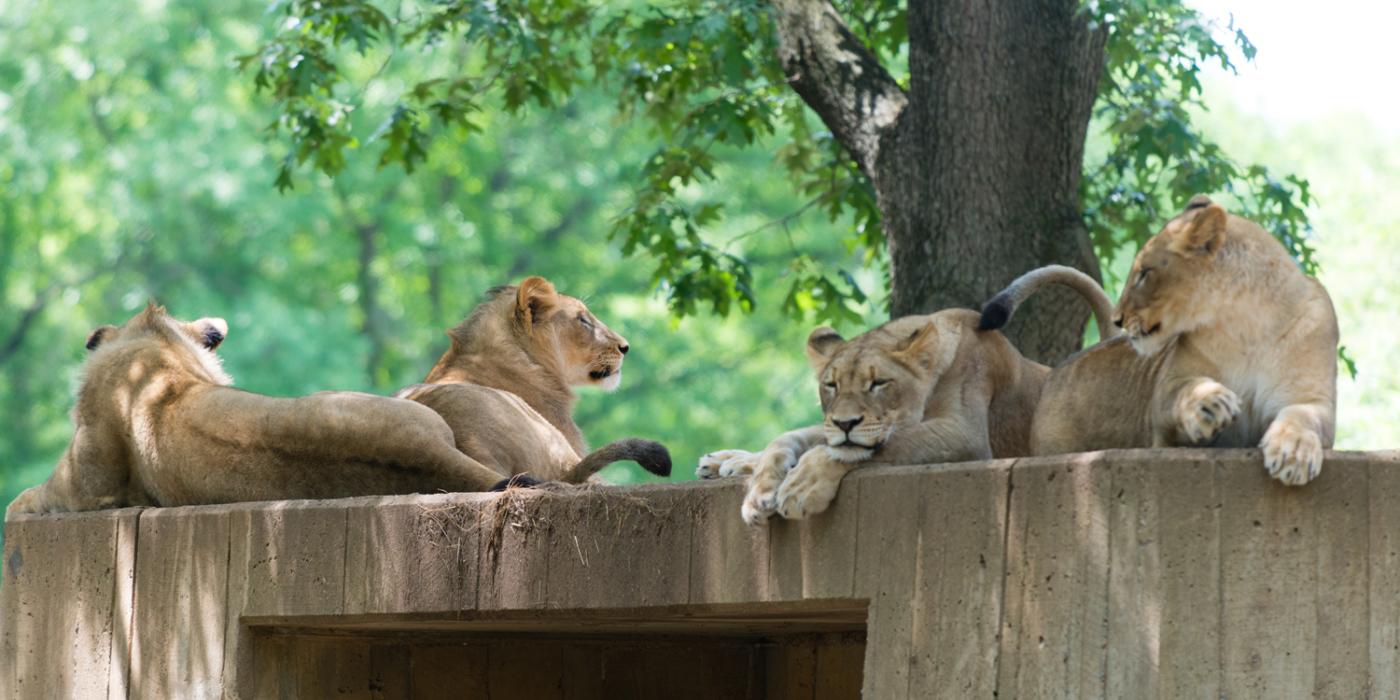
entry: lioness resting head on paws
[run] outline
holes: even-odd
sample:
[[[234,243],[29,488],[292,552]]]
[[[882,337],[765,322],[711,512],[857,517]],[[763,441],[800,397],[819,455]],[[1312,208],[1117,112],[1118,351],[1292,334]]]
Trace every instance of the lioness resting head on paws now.
[[[137,505],[171,506],[283,499],[323,498],[420,492],[487,490],[501,477],[455,449],[450,428],[434,412],[413,402],[350,392],[326,392],[300,398],[272,398],[235,389],[214,352],[228,332],[224,320],[210,317],[186,324],[152,304],[121,327],[101,326],[86,342],[90,351],[72,415],[76,433],[48,481],[23,492],[9,506],[6,514],[88,510]]]
[[[609,463],[632,459],[653,474],[668,476],[672,465],[666,447],[651,441],[632,439],[615,441],[590,454],[571,413],[576,399],[572,387],[592,385],[613,391],[620,383],[623,360],[630,348],[627,341],[594,316],[580,300],[561,294],[543,277],[529,277],[516,286],[497,287],[462,323],[447,332],[452,343],[422,383],[405,388],[396,395],[431,407],[451,426],[458,449],[507,478],[528,474],[536,479],[581,483]]]
[[[899,318],[846,342],[831,328],[818,328],[808,337],[807,354],[818,379],[824,419],[821,425],[790,432],[775,439],[761,454],[729,449],[704,455],[696,472],[702,477],[752,473],[741,514],[747,523],[758,524],[775,512],[793,520],[824,511],[835,496],[841,478],[853,468],[867,464],[917,464],[1027,455],[1030,421],[1048,368],[1023,357],[999,332],[979,329],[979,315],[971,310],[951,309],[928,315]],[[1093,279],[1072,268],[1055,266],[1042,271],[1043,281],[1069,285],[1090,301],[1101,328],[1106,330],[1112,303]]]
[[[1197,196],[1139,251],[1115,313],[1127,336],[1103,342],[1074,356],[1052,373],[1035,416],[1031,447],[1036,455],[1113,448],[1194,445],[1261,447],[1267,472],[1287,485],[1303,485],[1320,474],[1324,449],[1332,445],[1334,433],[1338,329],[1332,302],[1321,284],[1303,274],[1280,243],[1252,221],[1228,214],[1206,196]],[[1008,318],[1014,306],[997,315]]]

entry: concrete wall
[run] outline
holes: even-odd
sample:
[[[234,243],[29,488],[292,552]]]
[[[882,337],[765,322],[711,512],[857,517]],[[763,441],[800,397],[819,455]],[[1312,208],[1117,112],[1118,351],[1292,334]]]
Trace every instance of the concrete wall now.
[[[652,697],[664,687],[668,697],[844,697],[861,687],[866,697],[1400,697],[1400,453],[1330,453],[1321,480],[1298,490],[1267,480],[1257,450],[1143,450],[983,463],[860,470],[848,477],[832,510],[811,521],[748,529],[737,517],[742,487],[738,480],[572,494],[449,495],[137,510],[20,518],[7,522],[0,604],[0,697],[307,697],[333,693],[364,697]]]

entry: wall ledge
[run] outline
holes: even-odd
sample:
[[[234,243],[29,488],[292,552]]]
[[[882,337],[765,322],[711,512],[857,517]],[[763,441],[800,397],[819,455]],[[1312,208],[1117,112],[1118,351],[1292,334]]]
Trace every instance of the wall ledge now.
[[[810,520],[749,528],[739,518],[741,479],[630,487],[592,487],[573,493],[446,494],[119,510],[10,518],[6,526],[0,629],[0,697],[253,697],[300,672],[272,658],[259,640],[321,635],[344,644],[415,644],[495,635],[618,638],[864,634],[863,689],[867,697],[998,696],[1140,696],[1400,697],[1400,452],[1328,452],[1321,477],[1299,489],[1268,479],[1258,450],[1171,449],[1114,451],[984,462],[860,469],[847,477],[831,510]]]

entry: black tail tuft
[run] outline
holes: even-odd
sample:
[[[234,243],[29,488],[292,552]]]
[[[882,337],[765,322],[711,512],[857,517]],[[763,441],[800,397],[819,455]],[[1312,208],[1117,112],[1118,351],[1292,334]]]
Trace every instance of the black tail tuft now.
[[[632,458],[644,469],[653,474],[664,477],[670,477],[672,470],[672,461],[668,449],[662,444],[647,440],[634,439],[630,441],[633,448]]]
[[[985,304],[982,310],[978,328],[981,331],[1002,329],[1010,319],[1012,309],[1010,296],[1003,292],[995,296]]]

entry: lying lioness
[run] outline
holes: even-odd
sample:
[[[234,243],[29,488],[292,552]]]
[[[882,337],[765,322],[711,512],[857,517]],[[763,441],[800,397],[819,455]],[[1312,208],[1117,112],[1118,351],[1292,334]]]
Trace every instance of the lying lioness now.
[[[228,331],[223,319],[209,318],[187,323],[169,317],[163,308],[150,305],[121,327],[101,326],[88,339],[89,356],[73,413],[75,435],[48,481],[21,493],[7,508],[7,514],[89,510],[136,505],[166,506],[441,491],[481,491],[491,488],[502,477],[454,448],[452,430],[434,411],[409,401],[348,392],[327,392],[300,398],[273,398],[234,389],[215,352]]]
[[[628,343],[593,315],[579,299],[560,294],[543,277],[529,277],[516,286],[497,287],[462,323],[448,332],[452,344],[421,384],[404,388],[396,395],[431,407],[450,425],[458,449],[518,485],[543,480],[582,483],[605,465],[621,460],[633,460],[654,474],[668,476],[672,465],[666,447],[652,441],[632,439],[615,441],[589,454],[581,432],[573,420],[574,386],[595,385],[611,391],[620,384],[623,356],[630,350]]]
[[[775,512],[791,520],[823,512],[836,494],[840,480],[850,469],[867,464],[918,464],[1028,455],[1030,423],[1048,368],[1023,357],[1000,333],[981,329],[977,312],[954,308],[929,315],[899,318],[846,342],[832,328],[818,328],[808,337],[807,354],[820,383],[824,423],[778,436],[761,454],[729,449],[702,456],[697,474],[703,478],[752,473],[741,516],[750,524],[759,524]],[[1110,332],[1111,301],[1093,279],[1072,268],[1053,266],[1040,271],[1042,281],[1070,285],[1090,303],[1102,332]]]
[[[1267,473],[1287,484],[1303,485],[1320,474],[1324,449],[1332,445],[1334,434],[1338,329],[1332,302],[1321,284],[1303,274],[1280,243],[1254,222],[1229,214],[1206,196],[1198,196],[1143,247],[1135,259],[1114,317],[1128,335],[1088,348],[1052,372],[1034,418],[1031,447],[1036,455],[1111,448],[1190,445],[1261,446]],[[988,319],[1004,322],[1015,309],[1016,299],[998,297],[988,304]]]

